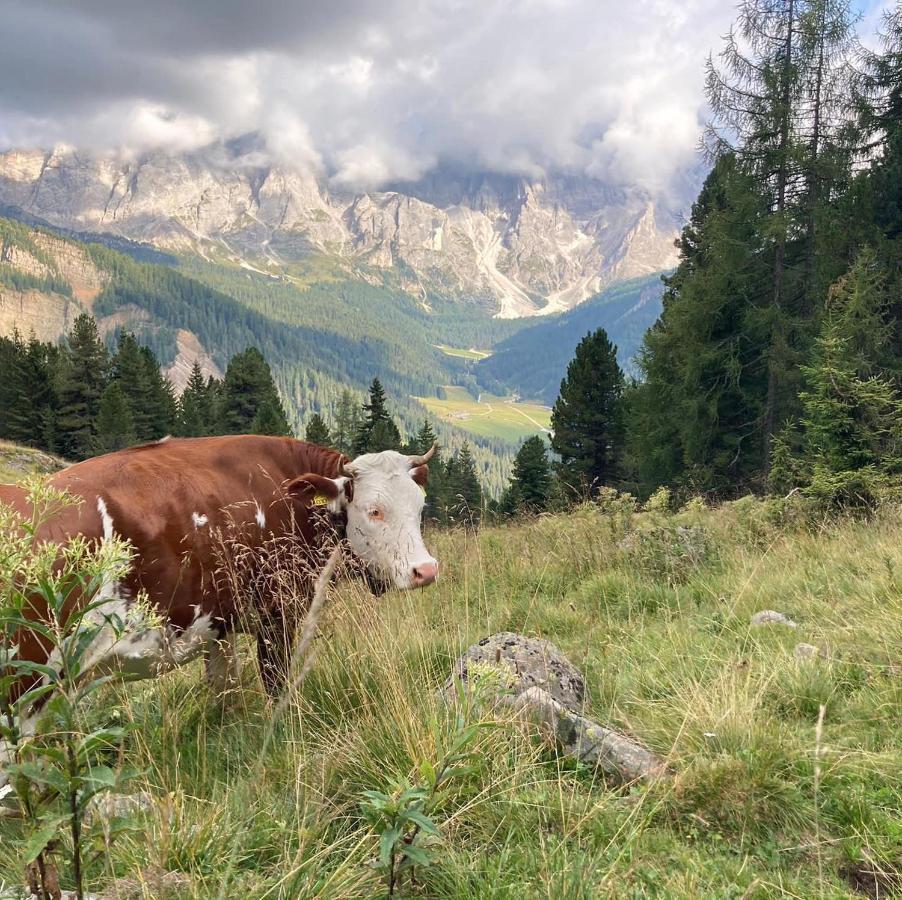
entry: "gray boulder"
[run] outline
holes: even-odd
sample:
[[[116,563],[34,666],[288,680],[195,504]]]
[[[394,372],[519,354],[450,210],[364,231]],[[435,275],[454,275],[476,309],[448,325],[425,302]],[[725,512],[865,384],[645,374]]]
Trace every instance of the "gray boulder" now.
[[[584,677],[556,646],[547,641],[510,632],[500,632],[485,638],[469,647],[457,662],[443,689],[446,696],[453,696],[455,679],[469,686],[486,679],[492,682],[491,688],[497,693],[516,696],[531,688],[538,687],[568,710],[577,711],[582,707],[586,694]]]
[[[459,658],[443,688],[445,698],[452,701],[456,695],[455,683],[463,683],[469,691],[476,690],[481,701],[512,709],[520,719],[538,725],[545,740],[562,754],[576,759],[624,782],[653,781],[670,777],[668,767],[644,747],[630,737],[593,721],[581,714],[586,696],[585,680],[581,672],[550,642],[510,632],[501,632],[485,638],[473,645]]]
[[[772,610],[764,610],[754,613],[750,620],[750,624],[757,627],[759,626],[775,624],[783,625],[790,628],[798,628],[797,623],[783,613]]]

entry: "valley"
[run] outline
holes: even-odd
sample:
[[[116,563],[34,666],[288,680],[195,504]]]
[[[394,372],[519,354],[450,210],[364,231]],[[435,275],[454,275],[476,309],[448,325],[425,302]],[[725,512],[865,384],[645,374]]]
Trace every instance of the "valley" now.
[[[474,305],[446,299],[433,301],[428,308],[405,291],[356,277],[333,259],[314,254],[282,274],[245,267],[221,258],[204,258],[193,253],[161,254],[151,246],[93,233],[86,234],[0,218],[0,335],[33,333],[42,340],[59,341],[80,311],[92,313],[109,343],[121,329],[134,331],[139,340],[152,348],[178,391],[183,387],[195,359],[207,376],[220,377],[229,358],[252,344],[260,348],[270,363],[292,427],[301,434],[314,411],[331,420],[342,391],[348,388],[361,403],[372,377],[379,377],[388,391],[392,411],[405,433],[414,433],[426,415],[433,416],[440,443],[452,450],[469,440],[483,481],[491,492],[499,491],[506,480],[513,454],[522,439],[548,429],[548,410],[577,341],[590,329],[606,327],[627,361],[659,308],[661,286],[657,276],[614,285],[567,313],[536,318],[501,319]],[[481,394],[492,397],[490,412],[475,400]],[[516,395],[521,399],[513,405],[500,399]]]
[[[443,386],[441,397],[413,397],[440,421],[474,436],[495,439],[515,444],[535,434],[547,434],[550,429],[550,407],[482,393],[475,398],[463,387]]]

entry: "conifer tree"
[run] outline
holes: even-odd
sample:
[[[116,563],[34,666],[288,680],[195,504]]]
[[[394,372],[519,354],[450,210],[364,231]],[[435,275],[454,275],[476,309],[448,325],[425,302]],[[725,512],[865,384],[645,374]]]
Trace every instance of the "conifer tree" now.
[[[481,520],[483,503],[483,496],[473,457],[468,443],[464,442],[460,449],[449,461],[446,471],[448,503],[448,516],[450,524],[460,524],[469,527],[477,527]]]
[[[310,443],[325,447],[331,447],[333,444],[333,437],[325,421],[319,413],[314,413],[308,422],[305,431],[305,440]]]
[[[426,489],[426,499],[424,509],[424,516],[428,519],[434,521],[442,521],[447,507],[445,467],[441,450],[438,446],[429,464],[429,477]],[[418,455],[425,454],[437,441],[434,430],[428,418],[424,418],[422,425],[413,438],[405,452]]]
[[[158,361],[150,349],[140,345],[132,333],[120,332],[116,353],[112,361],[111,373],[112,379],[118,382],[130,411],[136,441],[143,442],[160,439],[174,430],[176,406],[174,392],[170,383],[162,375]]]
[[[849,273],[833,288],[812,363],[803,367],[807,387],[800,395],[802,407],[800,448],[794,456],[787,446],[793,436],[784,434],[780,457],[782,465],[771,473],[781,490],[794,481],[800,483],[808,494],[829,505],[872,505],[880,486],[890,478],[902,476],[902,396],[876,363],[891,335],[884,316],[889,303],[886,291],[886,274],[879,269],[874,251],[865,249]]]
[[[741,0],[737,24],[729,33],[719,66],[709,59],[707,70],[707,96],[715,117],[709,128],[709,148],[714,156],[734,154],[742,170],[753,178],[768,200],[759,225],[762,250],[769,260],[770,280],[758,303],[769,330],[762,351],[768,372],[760,432],[765,470],[768,466],[772,440],[782,423],[795,412],[803,351],[810,339],[810,315],[818,287],[816,266],[818,221],[830,203],[833,183],[848,178],[852,147],[846,140],[842,111],[849,82],[846,61],[851,29],[846,0]],[[828,263],[819,280],[823,287],[836,275],[830,253],[819,256]]]
[[[547,508],[551,487],[551,476],[544,438],[538,435],[534,435],[523,442],[514,460],[511,481],[501,503],[502,511],[510,514],[541,512]]]
[[[400,450],[401,442],[399,430],[388,412],[385,392],[378,378],[374,378],[371,384],[368,401],[363,405],[364,417],[353,442],[354,455],[389,450]]]
[[[97,419],[94,452],[100,454],[112,452],[131,446],[137,442],[131,408],[119,381],[114,380],[109,383],[101,397]]]
[[[358,411],[351,393],[348,389],[343,389],[335,413],[335,424],[333,438],[335,448],[347,455],[351,454],[353,449],[353,442],[359,423],[356,418]]]
[[[56,426],[59,452],[68,459],[76,460],[85,459],[93,453],[96,445],[96,423],[101,397],[108,383],[109,355],[99,337],[94,319],[86,314],[80,314],[75,320],[68,338],[61,365],[62,369],[59,392],[59,410]]]
[[[195,360],[191,373],[177,405],[176,433],[183,437],[197,437],[209,435],[215,427],[215,412],[211,399],[211,387],[205,380],[199,363]]]
[[[54,443],[55,414],[57,405],[56,378],[58,352],[55,347],[38,341],[33,334],[26,344],[13,334],[14,359],[5,379],[10,396],[6,410],[7,420],[6,437],[15,442],[52,450]]]
[[[258,348],[252,347],[232,357],[229,362],[222,387],[219,413],[221,433],[232,434],[250,433],[284,435],[290,435],[290,428],[273,380],[270,368]]]
[[[619,476],[618,459],[623,450],[623,417],[622,400],[624,388],[624,378],[616,359],[616,349],[610,342],[603,328],[585,336],[578,346],[561,385],[559,396],[552,410],[552,447],[560,457],[559,474],[563,485],[575,496],[595,493],[601,486],[613,484]]]

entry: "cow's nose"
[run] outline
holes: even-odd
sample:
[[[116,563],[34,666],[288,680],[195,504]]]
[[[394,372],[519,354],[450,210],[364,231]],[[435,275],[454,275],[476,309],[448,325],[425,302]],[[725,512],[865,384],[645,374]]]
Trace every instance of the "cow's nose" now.
[[[416,587],[424,587],[434,582],[437,576],[438,570],[438,564],[435,562],[420,564],[412,569],[413,585]]]

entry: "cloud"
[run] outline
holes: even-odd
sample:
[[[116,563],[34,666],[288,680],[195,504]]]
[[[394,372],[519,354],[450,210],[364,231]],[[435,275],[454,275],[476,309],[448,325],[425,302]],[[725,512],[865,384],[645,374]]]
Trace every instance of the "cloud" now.
[[[282,162],[321,171],[338,186],[365,187],[422,176],[437,164],[447,163],[534,176],[553,169],[583,173],[660,193],[694,161],[700,122],[704,119],[703,62],[709,50],[718,48],[735,10],[723,0],[328,0],[155,0],[0,0],[4,50],[0,57],[0,147],[47,146],[61,142],[91,149],[136,153],[157,148],[174,152],[257,131],[269,152]]]

